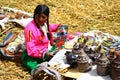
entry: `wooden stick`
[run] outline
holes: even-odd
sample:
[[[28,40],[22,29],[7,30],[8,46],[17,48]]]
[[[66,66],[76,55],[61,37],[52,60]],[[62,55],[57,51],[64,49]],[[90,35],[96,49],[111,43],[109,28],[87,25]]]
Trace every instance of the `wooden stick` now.
[[[7,29],[0,33],[0,36],[6,32],[8,30],[12,28],[13,27],[8,27]]]

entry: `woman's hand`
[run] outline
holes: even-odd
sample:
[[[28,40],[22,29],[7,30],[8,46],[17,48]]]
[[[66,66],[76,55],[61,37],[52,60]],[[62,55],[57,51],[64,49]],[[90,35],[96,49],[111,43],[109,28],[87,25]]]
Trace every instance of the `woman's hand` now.
[[[45,56],[47,60],[50,60],[53,56],[53,55],[47,52],[46,54],[45,52]]]

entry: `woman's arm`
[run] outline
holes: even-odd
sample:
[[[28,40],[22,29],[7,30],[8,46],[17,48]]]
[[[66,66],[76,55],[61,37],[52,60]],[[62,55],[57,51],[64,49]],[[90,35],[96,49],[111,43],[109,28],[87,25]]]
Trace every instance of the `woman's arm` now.
[[[24,32],[25,40],[25,41],[27,52],[28,55],[35,58],[42,58],[44,54],[44,53],[48,51],[47,47],[48,43],[46,42],[42,42],[42,36],[39,35],[41,34],[37,32],[39,31],[35,31],[37,30],[33,28],[33,29],[28,27],[27,28],[26,27]],[[36,38],[36,36],[37,36],[37,37]]]
[[[60,28],[61,24],[49,24],[50,30],[52,32],[56,32],[56,31],[58,28],[59,26]]]

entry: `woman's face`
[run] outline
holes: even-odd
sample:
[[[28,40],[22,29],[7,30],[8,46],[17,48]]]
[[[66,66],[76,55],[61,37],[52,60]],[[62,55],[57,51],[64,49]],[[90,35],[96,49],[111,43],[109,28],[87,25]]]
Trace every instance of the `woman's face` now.
[[[46,21],[47,23],[47,19],[48,17],[44,14],[40,14],[36,17],[36,21],[41,27]]]

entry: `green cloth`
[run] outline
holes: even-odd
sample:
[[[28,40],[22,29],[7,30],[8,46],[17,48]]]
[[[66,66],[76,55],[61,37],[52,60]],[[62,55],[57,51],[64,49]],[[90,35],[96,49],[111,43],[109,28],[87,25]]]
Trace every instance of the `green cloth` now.
[[[44,61],[41,59],[35,58],[31,58],[33,57],[28,56],[26,51],[25,50],[22,54],[22,63],[23,67],[25,67],[29,70],[30,74],[32,70],[36,68],[37,64],[41,63],[42,62]]]
[[[27,55],[27,51],[25,50],[22,54],[22,66],[28,69],[31,74],[31,71],[37,67],[37,65],[47,60],[46,59],[46,58],[41,59],[37,58],[34,58]],[[51,50],[48,52],[51,52],[55,50],[57,48],[54,46],[52,46]]]

